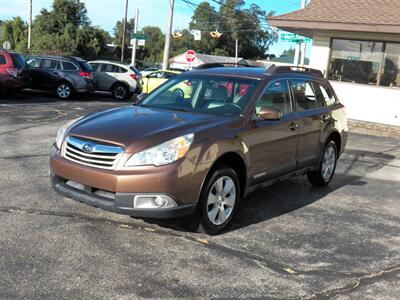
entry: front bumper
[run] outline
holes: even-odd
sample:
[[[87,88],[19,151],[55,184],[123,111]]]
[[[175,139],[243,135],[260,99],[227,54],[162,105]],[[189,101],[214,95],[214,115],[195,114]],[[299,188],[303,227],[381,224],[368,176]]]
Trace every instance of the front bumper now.
[[[143,209],[133,208],[133,200],[136,194],[134,193],[114,193],[112,197],[106,197],[96,194],[96,189],[86,186],[82,190],[69,186],[66,182],[66,180],[53,174],[51,176],[51,183],[54,190],[60,194],[73,199],[87,204],[91,206],[118,213],[141,218],[150,218],[154,219],[161,218],[174,218],[186,216],[194,214],[196,210],[196,204],[188,204],[170,208],[148,209]]]
[[[106,210],[141,218],[173,218],[191,215],[195,213],[197,206],[197,194],[191,185],[185,180],[177,180],[177,176],[168,168],[157,170],[148,174],[137,172],[120,173],[116,171],[100,169],[89,167],[72,162],[63,158],[53,146],[52,148],[50,162],[51,183],[55,191],[63,195],[95,207],[98,207]],[[169,208],[140,208],[134,207],[134,199],[136,195],[163,195],[168,196],[176,202],[177,206]],[[79,188],[70,184],[72,182],[78,184]]]

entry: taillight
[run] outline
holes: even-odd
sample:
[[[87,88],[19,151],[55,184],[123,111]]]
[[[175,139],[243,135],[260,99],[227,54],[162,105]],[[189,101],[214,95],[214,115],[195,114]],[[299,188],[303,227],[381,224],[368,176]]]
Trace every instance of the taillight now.
[[[79,72],[79,74],[81,77],[88,78],[90,77],[90,73],[88,72]]]
[[[135,80],[138,80],[139,79],[137,75],[133,73],[129,75],[131,76],[130,77]]]
[[[8,73],[12,76],[16,78],[18,74],[18,72],[17,68],[6,68],[7,73]]]

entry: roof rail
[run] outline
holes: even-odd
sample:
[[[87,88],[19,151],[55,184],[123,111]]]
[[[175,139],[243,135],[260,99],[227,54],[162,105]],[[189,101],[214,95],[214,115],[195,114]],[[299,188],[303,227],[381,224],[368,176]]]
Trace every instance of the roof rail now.
[[[277,66],[275,72],[279,73],[292,72],[306,72],[319,77],[324,77],[323,73],[319,70],[301,66]]]
[[[230,63],[218,62],[216,63],[208,63],[202,64],[194,68],[195,69],[207,69],[212,68],[229,67],[254,67],[246,63]]]

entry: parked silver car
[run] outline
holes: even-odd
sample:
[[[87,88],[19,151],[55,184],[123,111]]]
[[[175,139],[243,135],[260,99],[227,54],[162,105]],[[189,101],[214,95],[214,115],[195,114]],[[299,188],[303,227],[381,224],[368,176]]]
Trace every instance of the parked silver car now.
[[[114,98],[118,100],[122,100],[131,97],[133,94],[141,92],[141,74],[136,68],[126,64],[116,62],[101,60],[91,61],[89,63],[92,67],[96,73],[96,90],[101,91],[107,91],[111,92]]]

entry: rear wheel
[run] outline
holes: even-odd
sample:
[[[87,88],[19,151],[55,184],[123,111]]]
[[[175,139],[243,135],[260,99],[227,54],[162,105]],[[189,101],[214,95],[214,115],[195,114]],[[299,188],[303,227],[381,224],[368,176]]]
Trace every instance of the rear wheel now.
[[[234,170],[228,167],[218,167],[212,174],[205,183],[200,197],[198,210],[200,219],[199,222],[198,231],[201,232],[213,235],[218,233],[225,229],[234,215],[240,200],[240,186],[238,177]]]
[[[56,92],[57,96],[61,99],[67,99],[71,96],[72,92],[72,87],[69,83],[65,82],[62,82],[58,84],[56,88]]]
[[[338,156],[337,146],[334,141],[330,140],[324,147],[323,157],[320,163],[318,170],[311,172],[307,173],[308,180],[315,186],[324,186],[328,185],[331,181],[335,173]]]
[[[128,97],[129,93],[128,88],[123,84],[115,84],[112,90],[112,94],[114,98],[114,99],[119,100],[124,100]]]

